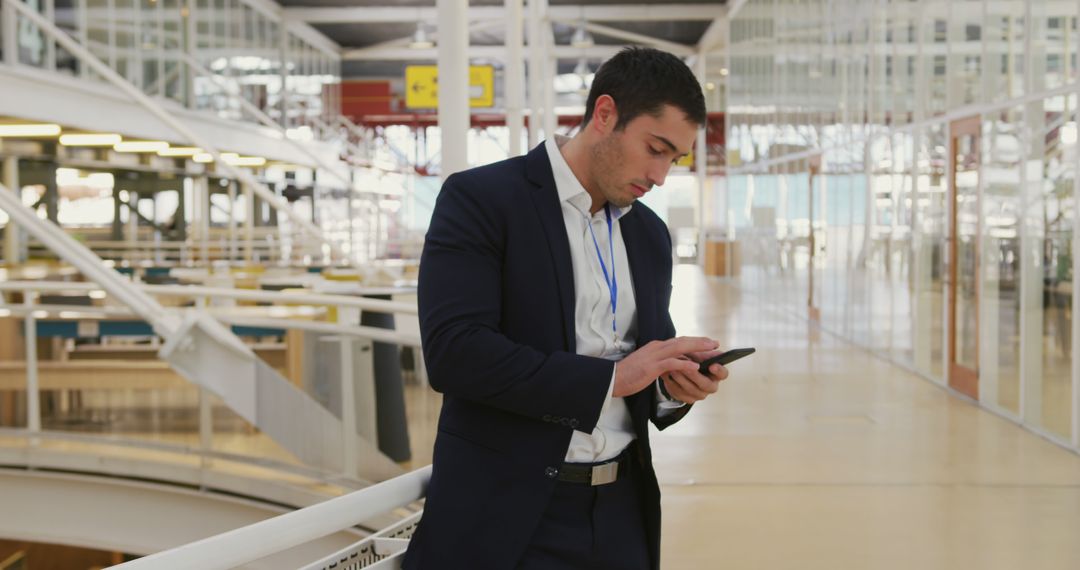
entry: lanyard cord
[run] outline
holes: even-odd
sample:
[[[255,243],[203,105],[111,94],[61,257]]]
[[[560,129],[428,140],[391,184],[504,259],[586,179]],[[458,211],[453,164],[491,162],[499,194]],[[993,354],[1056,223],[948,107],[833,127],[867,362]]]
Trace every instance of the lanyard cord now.
[[[617,334],[616,324],[617,294],[618,290],[615,269],[615,262],[613,246],[613,227],[611,215],[608,204],[604,204],[609,236],[609,248],[612,268],[610,277],[600,250],[590,219],[586,215],[586,221],[593,239],[595,249],[602,270],[605,283],[609,289],[610,299],[610,304],[612,312],[612,332]]]

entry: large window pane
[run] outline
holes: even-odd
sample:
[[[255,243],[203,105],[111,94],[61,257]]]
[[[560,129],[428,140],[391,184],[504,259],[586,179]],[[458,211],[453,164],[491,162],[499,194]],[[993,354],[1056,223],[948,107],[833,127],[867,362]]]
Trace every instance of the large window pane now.
[[[981,345],[987,347],[980,362],[980,388],[986,392],[984,398],[1013,413],[1019,413],[1020,381],[1020,294],[1021,290],[1020,259],[1021,175],[1023,112],[1019,107],[983,118],[983,251],[982,260],[983,278],[980,308]]]

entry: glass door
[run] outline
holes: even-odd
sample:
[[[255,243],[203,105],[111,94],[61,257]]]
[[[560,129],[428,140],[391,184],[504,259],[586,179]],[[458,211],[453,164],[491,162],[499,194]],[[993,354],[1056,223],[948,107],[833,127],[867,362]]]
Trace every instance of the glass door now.
[[[950,162],[949,193],[951,208],[948,282],[949,310],[949,386],[970,397],[978,400],[978,372],[979,332],[978,319],[979,298],[978,293],[979,257],[978,253],[980,213],[979,189],[980,157],[979,147],[980,135],[980,122],[977,116],[951,122],[950,127],[949,158]]]

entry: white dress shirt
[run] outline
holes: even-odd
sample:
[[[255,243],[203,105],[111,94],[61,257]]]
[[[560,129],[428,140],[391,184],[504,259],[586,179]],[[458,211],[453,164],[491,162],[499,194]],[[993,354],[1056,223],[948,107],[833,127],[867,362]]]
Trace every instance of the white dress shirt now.
[[[594,214],[588,213],[593,200],[569,167],[559,148],[568,138],[547,139],[545,146],[553,172],[570,248],[575,290],[575,330],[577,354],[592,356],[618,361],[635,350],[637,335],[637,314],[631,274],[618,220],[630,211],[632,206],[618,208],[608,204],[612,222],[610,242],[607,218],[604,207]],[[604,461],[615,457],[635,439],[628,407],[623,398],[612,396],[615,376],[614,366],[607,398],[592,434],[574,430],[565,460],[569,462],[587,463]],[[611,298],[597,250],[610,275],[614,272],[617,288],[617,308],[613,332]],[[666,400],[658,391],[661,400]]]

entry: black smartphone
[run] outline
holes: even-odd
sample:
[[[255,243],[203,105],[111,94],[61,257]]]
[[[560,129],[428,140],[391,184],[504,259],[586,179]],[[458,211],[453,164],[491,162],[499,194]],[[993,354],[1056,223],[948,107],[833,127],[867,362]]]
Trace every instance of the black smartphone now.
[[[754,353],[756,350],[753,348],[741,348],[729,350],[702,362],[699,367],[700,374],[706,374],[710,365],[718,363],[722,365],[726,365],[739,359]]]

